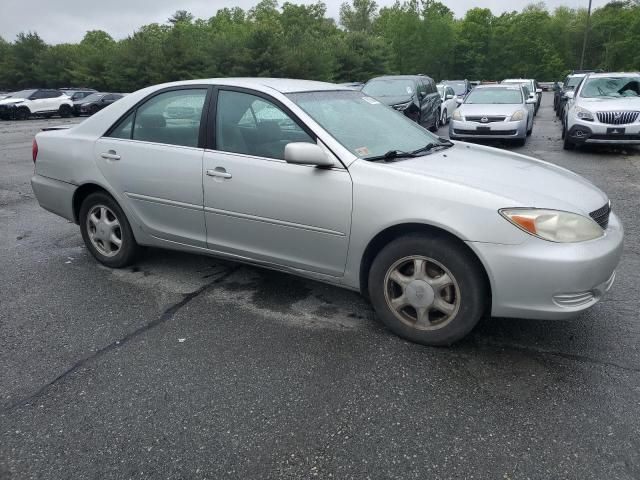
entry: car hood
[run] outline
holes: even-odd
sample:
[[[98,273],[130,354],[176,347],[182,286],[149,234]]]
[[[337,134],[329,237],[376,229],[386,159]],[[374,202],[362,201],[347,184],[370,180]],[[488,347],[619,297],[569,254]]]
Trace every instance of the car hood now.
[[[25,101],[25,99],[24,98],[20,98],[11,97],[7,98],[0,100],[0,105],[2,105],[18,103]]]
[[[522,155],[489,147],[456,141],[453,147],[424,156],[385,164],[390,168],[413,174],[461,184],[496,197],[496,208],[522,207],[548,208],[569,211],[586,215],[604,205],[608,200],[606,194],[584,178],[568,170],[546,162]]]
[[[390,106],[400,104],[407,103],[412,101],[412,97],[407,95],[403,96],[377,96],[374,97],[382,103]]]
[[[635,97],[605,98],[601,97],[593,98],[587,98],[579,97],[578,104],[588,109],[593,109],[599,111],[620,110],[627,111],[631,110],[636,111],[640,110],[640,97]]]
[[[500,116],[512,116],[516,111],[525,109],[522,104],[463,104],[458,107],[458,109],[463,116],[469,115],[470,116],[481,116],[485,115]]]

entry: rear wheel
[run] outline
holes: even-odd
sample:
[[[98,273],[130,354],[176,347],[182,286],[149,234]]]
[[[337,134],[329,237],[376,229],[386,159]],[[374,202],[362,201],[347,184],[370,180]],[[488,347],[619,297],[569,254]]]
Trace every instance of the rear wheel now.
[[[442,114],[441,121],[441,125],[446,125],[448,122],[448,116],[447,109],[445,108]]]
[[[99,109],[98,108],[96,105],[92,105],[89,111],[90,115],[92,115],[98,112]]]
[[[472,330],[484,313],[487,287],[481,266],[471,252],[447,238],[422,235],[408,235],[397,239],[388,244],[376,257],[369,273],[369,294],[376,313],[387,327],[396,334],[411,341],[427,345],[448,345],[462,338]]]
[[[82,236],[86,246],[94,257],[100,262],[107,266],[114,268],[120,268],[129,265],[134,261],[139,249],[134,237],[129,223],[123,211],[114,199],[106,193],[98,192],[90,195],[83,201],[79,214],[79,220]]]
[[[69,105],[65,104],[64,104],[59,107],[59,115],[64,118],[70,117],[72,114],[72,109]]]
[[[431,128],[429,128],[430,131],[435,133],[438,132],[440,125],[440,113],[439,111],[440,110],[436,111],[434,115],[433,124]]]

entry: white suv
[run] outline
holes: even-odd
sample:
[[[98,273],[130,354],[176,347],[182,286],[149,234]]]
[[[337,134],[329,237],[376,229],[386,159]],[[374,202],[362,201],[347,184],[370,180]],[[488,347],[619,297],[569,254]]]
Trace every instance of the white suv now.
[[[568,100],[565,110],[562,135],[564,140],[564,149],[573,149],[576,145],[589,144],[640,144],[640,73],[591,73],[586,76],[574,92],[565,92]]]
[[[58,115],[65,117],[71,116],[73,111],[73,103],[69,97],[59,90],[47,89],[32,89],[16,92],[11,97],[0,100],[0,118],[21,120],[26,119],[33,115],[41,115],[45,116]]]

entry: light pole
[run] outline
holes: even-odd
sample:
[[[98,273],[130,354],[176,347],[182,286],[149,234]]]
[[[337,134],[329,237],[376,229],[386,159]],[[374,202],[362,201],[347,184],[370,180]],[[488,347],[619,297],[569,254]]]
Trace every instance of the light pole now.
[[[590,20],[592,4],[592,0],[589,0],[588,13],[585,32],[584,36],[583,45],[580,64],[581,71],[584,67],[584,61],[586,49],[588,41],[588,37],[590,28]]]

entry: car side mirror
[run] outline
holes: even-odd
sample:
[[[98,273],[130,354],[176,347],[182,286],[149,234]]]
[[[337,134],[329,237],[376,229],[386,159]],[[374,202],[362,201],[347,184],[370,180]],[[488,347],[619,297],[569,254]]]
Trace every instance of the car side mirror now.
[[[459,97],[456,98],[456,103],[459,105],[463,104],[464,99],[463,99]]]
[[[535,104],[537,103],[535,98],[529,98],[526,100],[526,104]]]
[[[573,91],[569,91],[565,92],[565,97],[568,99],[573,99],[574,97],[575,92]]]
[[[454,98],[454,95],[448,94],[447,96],[446,94],[445,100],[449,100]]]
[[[320,146],[316,144],[305,142],[293,142],[286,144],[284,152],[284,158],[287,163],[306,165],[314,165],[320,167],[330,167],[334,165],[334,162]]]
[[[542,93],[543,91],[541,88],[537,88],[536,91],[536,93]]]
[[[426,92],[419,92],[418,96],[419,96],[420,99],[422,99],[426,97]]]

